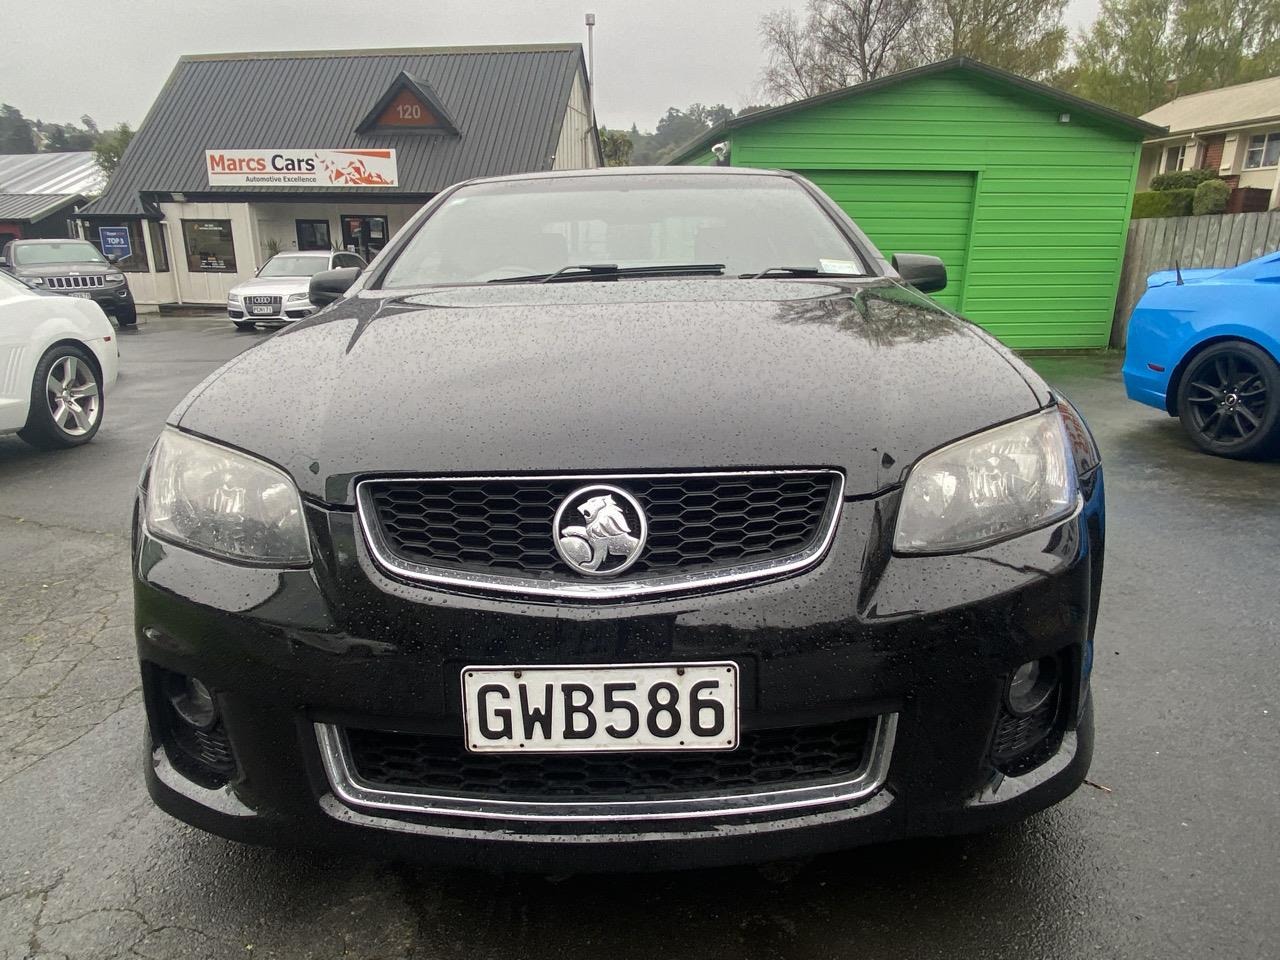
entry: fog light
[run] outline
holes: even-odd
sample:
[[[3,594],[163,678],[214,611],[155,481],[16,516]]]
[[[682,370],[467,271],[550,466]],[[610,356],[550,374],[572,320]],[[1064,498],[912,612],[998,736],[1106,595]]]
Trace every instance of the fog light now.
[[[170,694],[170,702],[180,718],[188,724],[200,730],[210,730],[218,721],[216,706],[211,692],[205,684],[197,679],[189,677],[175,678],[178,682],[174,684]]]
[[[1024,663],[1015,670],[1008,683],[1005,697],[1006,707],[1016,716],[1027,716],[1042,707],[1052,694],[1058,682],[1056,658],[1049,657]]]

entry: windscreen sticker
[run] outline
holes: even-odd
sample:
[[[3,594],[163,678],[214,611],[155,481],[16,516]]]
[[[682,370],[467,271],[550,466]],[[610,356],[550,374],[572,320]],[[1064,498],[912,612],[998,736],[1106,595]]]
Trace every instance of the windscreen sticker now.
[[[853,261],[849,260],[820,258],[819,261],[819,268],[822,273],[857,275],[862,272],[860,265]]]

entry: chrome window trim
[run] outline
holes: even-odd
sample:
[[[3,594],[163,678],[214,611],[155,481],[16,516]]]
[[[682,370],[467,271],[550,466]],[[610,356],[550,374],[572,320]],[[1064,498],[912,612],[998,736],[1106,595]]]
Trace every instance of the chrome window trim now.
[[[360,778],[353,767],[343,727],[317,722],[314,726],[325,772],[335,797],[348,806],[357,809],[488,820],[591,823],[625,821],[653,821],[732,817],[788,812],[812,807],[857,804],[878,793],[886,781],[896,734],[897,713],[879,715],[870,728],[864,762],[855,776],[833,783],[811,786],[647,801],[511,801],[492,797],[440,794],[422,790],[371,783]]]
[[[813,566],[828,551],[837,528],[844,497],[845,477],[842,471],[827,468],[806,469],[693,471],[656,473],[503,475],[408,477],[384,476],[360,480],[355,487],[358,522],[373,560],[385,572],[406,580],[468,590],[579,600],[633,599],[732,584],[795,573]],[[674,479],[741,476],[830,475],[834,481],[818,534],[807,548],[779,557],[700,572],[633,579],[577,581],[558,577],[538,578],[476,573],[416,563],[396,556],[386,542],[379,525],[373,520],[370,485],[382,482],[450,483],[496,481],[575,481],[584,484],[642,479]]]

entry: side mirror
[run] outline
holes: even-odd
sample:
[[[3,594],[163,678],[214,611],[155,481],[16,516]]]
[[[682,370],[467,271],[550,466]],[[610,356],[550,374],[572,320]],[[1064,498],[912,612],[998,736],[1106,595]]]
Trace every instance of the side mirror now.
[[[308,294],[310,302],[317,307],[324,307],[340,299],[359,277],[361,269],[352,267],[344,267],[320,272],[313,275],[310,281]]]
[[[115,254],[106,254],[105,258],[109,264],[118,264],[119,260],[119,256]]]
[[[899,253],[892,257],[892,266],[904,282],[913,286],[922,293],[929,293],[939,291],[946,287],[947,283],[946,267],[940,258],[929,255],[910,253]]]

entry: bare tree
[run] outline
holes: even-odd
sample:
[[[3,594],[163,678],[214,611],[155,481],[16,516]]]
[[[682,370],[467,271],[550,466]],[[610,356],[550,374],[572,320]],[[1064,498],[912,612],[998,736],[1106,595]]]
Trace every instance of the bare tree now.
[[[921,13],[925,0],[811,0],[810,13],[826,62],[842,64],[844,83],[860,83],[916,65],[919,59],[907,44],[909,26]]]
[[[1034,79],[1049,79],[1058,69],[1067,50],[1068,33],[1062,19],[1068,0],[926,0],[922,16],[913,23],[916,54],[923,63],[961,55]]]
[[[761,86],[771,98],[795,100],[961,54],[1038,80],[1052,78],[1063,60],[1068,40],[1062,17],[1068,0],[809,0],[803,15],[791,10],[779,10],[765,16],[761,22],[762,41],[768,59]],[[1280,0],[1254,0],[1277,4]],[[1212,0],[1223,4],[1235,0]]]
[[[810,17],[801,18],[794,10],[784,9],[767,14],[761,19],[760,30],[762,42],[767,56],[767,62],[761,78],[761,85],[768,98],[783,101],[792,101],[806,98],[839,87],[838,83],[831,85],[826,67],[822,62],[823,51]]]
[[[802,17],[792,10],[779,10],[765,16],[761,22],[761,34],[768,60],[762,79],[763,90],[773,99],[794,100],[863,82],[919,63],[907,28],[920,14],[926,0],[810,0]]]

